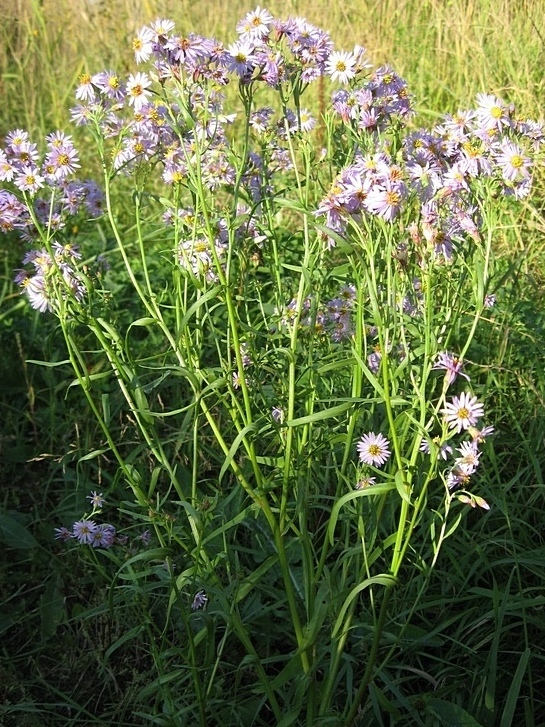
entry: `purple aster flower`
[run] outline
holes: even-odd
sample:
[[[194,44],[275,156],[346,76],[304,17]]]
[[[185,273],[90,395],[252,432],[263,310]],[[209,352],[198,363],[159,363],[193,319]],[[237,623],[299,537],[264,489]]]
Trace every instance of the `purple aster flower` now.
[[[154,50],[155,34],[150,28],[144,26],[137,34],[133,40],[132,45],[136,62],[139,63],[149,60]]]
[[[456,465],[468,474],[472,474],[477,468],[481,454],[478,449],[477,441],[468,442],[463,442],[457,450],[460,455],[455,461]]]
[[[92,82],[99,90],[107,98],[117,102],[123,101],[125,94],[125,88],[117,74],[112,69],[95,74],[92,78]]]
[[[379,467],[383,465],[388,459],[391,453],[389,449],[389,442],[381,433],[377,434],[370,432],[362,436],[357,445],[360,461],[365,464],[372,465]]]
[[[514,182],[529,178],[530,174],[529,168],[533,165],[530,158],[524,154],[523,150],[517,145],[507,140],[503,140],[496,155],[496,161],[504,179],[509,182]]]
[[[496,129],[500,131],[502,127],[509,126],[511,122],[510,117],[510,109],[502,100],[495,96],[479,93],[476,98],[478,106],[476,110],[476,114],[479,121],[486,129]]]
[[[474,442],[478,444],[484,442],[486,438],[493,434],[495,430],[493,426],[486,426],[479,430],[475,427],[472,426],[467,429],[469,433],[472,437]]]
[[[460,487],[465,488],[469,483],[472,475],[461,466],[456,466],[447,473],[446,483],[449,490],[452,490]]]
[[[75,538],[82,544],[89,544],[93,543],[94,534],[97,528],[96,522],[84,519],[74,523],[72,531]]]
[[[228,70],[237,74],[238,76],[243,77],[251,73],[256,66],[257,60],[255,53],[255,46],[253,42],[241,40],[231,45],[227,49],[227,66]]]
[[[92,82],[92,77],[87,73],[82,73],[79,78],[79,84],[76,90],[76,99],[86,102],[91,102],[95,101],[97,95],[96,90]]]
[[[96,491],[92,491],[91,495],[85,497],[89,499],[93,509],[97,509],[102,508],[105,502],[105,498],[103,497],[102,493],[98,494]]]
[[[45,277],[40,274],[34,276],[22,278],[20,284],[29,299],[31,307],[41,312],[44,312],[53,310],[53,302],[48,294]]]
[[[442,412],[450,429],[456,429],[458,433],[476,424],[478,420],[484,415],[484,409],[482,404],[478,402],[477,397],[467,392],[463,392],[459,397],[454,397],[451,402],[447,402]]]
[[[55,539],[59,540],[64,542],[74,537],[72,533],[65,527],[61,527],[59,528],[55,528]]]
[[[274,421],[281,424],[283,423],[285,414],[284,415],[284,410],[280,407],[273,407],[272,412],[271,410],[271,415]]]
[[[375,185],[369,192],[365,200],[364,206],[370,212],[388,221],[392,221],[400,211],[404,195],[402,187],[398,184],[391,182],[387,182],[383,185]]]
[[[27,191],[33,194],[39,189],[43,187],[45,183],[45,179],[36,167],[32,167],[27,165],[28,166],[23,166],[14,181],[15,186],[22,191]]]
[[[112,546],[115,540],[115,536],[116,532],[115,527],[109,524],[102,525],[98,525],[93,532],[91,543],[94,548],[108,548]]]
[[[148,545],[151,541],[151,534],[149,530],[146,530],[138,536],[137,535],[137,539],[141,541],[144,545]]]
[[[434,445],[439,446],[439,451],[438,456],[442,459],[446,461],[452,452],[452,447],[448,443],[444,443],[440,444],[440,441],[438,437],[434,437],[432,441]],[[419,450],[427,455],[431,454],[431,448],[430,443],[427,439],[423,439],[420,446]]]
[[[436,363],[432,368],[432,370],[445,370],[445,381],[447,386],[450,386],[456,379],[458,375],[463,376],[466,380],[470,380],[469,376],[461,371],[463,364],[461,360],[449,352],[439,352]]]
[[[195,594],[191,605],[191,609],[194,610],[204,609],[208,602],[208,598],[204,591],[200,590]]]
[[[64,146],[55,147],[47,156],[44,163],[47,167],[50,175],[55,179],[63,179],[72,174],[80,167],[78,152],[73,146],[67,144]]]
[[[368,366],[371,372],[375,374],[378,373],[380,366],[382,355],[380,351],[376,350],[369,355],[367,360]]]

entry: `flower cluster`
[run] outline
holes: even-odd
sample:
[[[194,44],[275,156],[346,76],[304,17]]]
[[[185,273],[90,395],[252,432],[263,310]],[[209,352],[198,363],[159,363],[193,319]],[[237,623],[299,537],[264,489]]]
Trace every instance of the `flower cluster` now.
[[[79,157],[70,137],[59,130],[45,137],[46,153],[41,161],[37,144],[31,141],[27,132],[17,129],[7,134],[4,148],[0,149],[0,181],[6,182],[7,188],[0,189],[0,230],[6,234],[15,230],[24,241],[34,245],[45,242],[48,246],[30,250],[23,259],[23,264],[29,266],[30,270],[22,269],[17,272],[16,281],[28,296],[32,306],[42,312],[55,309],[61,297],[65,299],[71,297],[81,302],[85,292],[85,284],[77,269],[77,261],[82,258],[78,246],[70,242],[62,242],[66,237],[67,221],[80,213],[88,217],[99,217],[103,212],[103,194],[94,182],[69,179],[79,168]]]
[[[45,249],[29,251],[23,259],[23,264],[29,264],[33,270],[32,274],[24,269],[18,270],[15,280],[27,295],[32,307],[42,312],[55,310],[60,298],[66,298],[72,296],[78,301],[82,300],[86,291],[85,284],[77,272],[76,263],[81,257],[78,246],[72,245],[63,245],[57,242],[52,242],[53,256]]]
[[[441,412],[446,427],[450,432],[447,438],[434,437],[431,441],[424,439],[419,449],[426,454],[431,454],[432,447],[436,449],[438,458],[448,461],[453,454],[453,448],[449,442],[453,434],[469,433],[469,440],[462,441],[456,451],[458,455],[454,457],[454,462],[450,464],[445,477],[445,481],[449,490],[467,489],[471,478],[477,469],[482,452],[478,447],[495,431],[492,426],[479,427],[484,414],[484,406],[475,396],[466,391],[446,402]],[[461,371],[462,363],[459,358],[448,352],[441,352],[433,368],[445,371],[444,391],[455,381],[459,374],[469,380],[468,376]],[[471,500],[470,504],[476,503],[481,507],[488,509],[487,503],[481,498]]]
[[[311,330],[316,333],[329,336],[332,341],[337,343],[350,338],[354,331],[354,324],[352,318],[356,295],[356,288],[352,285],[344,285],[336,297],[326,302],[323,307],[315,310],[312,296],[307,297],[303,304],[303,314],[300,321],[300,325],[303,330]],[[297,300],[292,298],[281,315],[281,325],[288,327],[292,325],[297,313]]]
[[[466,239],[478,237],[481,222],[474,196],[477,192],[476,179],[485,178],[503,194],[521,198],[530,193],[532,157],[543,142],[544,132],[543,124],[529,120],[519,121],[513,110],[494,96],[478,95],[476,110],[445,116],[442,122],[430,130],[417,130],[405,134],[400,151],[395,152],[387,138],[375,137],[372,151],[365,151],[370,146],[364,134],[369,130],[384,130],[394,112],[405,122],[410,112],[409,107],[399,106],[399,102],[373,112],[377,80],[372,79],[356,90],[338,92],[334,99],[334,106],[345,122],[354,125],[359,132],[360,148],[355,161],[340,172],[315,212],[318,217],[324,219],[327,227],[338,234],[344,234],[351,219],[357,222],[361,214],[379,217],[388,222],[394,221],[408,205],[416,203],[415,222],[408,226],[411,240],[420,247],[427,247],[434,259],[450,260],[457,245]],[[396,88],[400,89],[402,99],[406,99],[405,85],[392,74],[387,74]],[[384,80],[384,71],[372,78]]]
[[[103,213],[103,194],[91,179],[84,182],[68,179],[79,167],[79,158],[70,136],[58,131],[46,136],[46,152],[41,162],[37,144],[30,140],[28,132],[17,129],[6,134],[4,147],[0,149],[0,181],[6,182],[11,189],[0,189],[0,230],[5,233],[18,229],[23,239],[33,241],[38,236],[34,225],[38,223],[50,230],[60,230],[65,226],[67,217],[75,215],[82,208],[88,216],[97,217]],[[33,216],[23,200],[24,196],[33,198]],[[43,198],[37,195],[38,191],[43,189]]]
[[[245,205],[239,204],[237,208],[237,226],[230,231],[228,220],[224,217],[219,218],[212,228],[215,234],[213,240],[209,240],[210,230],[202,214],[196,214],[194,208],[170,208],[163,214],[163,220],[167,225],[175,228],[177,237],[181,240],[178,245],[178,261],[182,269],[186,270],[198,280],[204,280],[215,283],[218,279],[217,265],[222,263],[229,243],[230,235],[237,244],[255,252],[260,249],[261,244],[265,238],[260,232],[255,217],[251,216],[249,208]]]
[[[90,514],[73,523],[71,529],[64,527],[55,528],[55,539],[64,542],[74,540],[83,545],[90,545],[94,548],[108,549],[114,545],[126,545],[128,541],[128,536],[118,534],[115,527],[108,523],[97,523],[94,518],[101,510],[105,503],[105,499],[102,494],[94,491],[87,498],[92,506],[92,510]],[[150,533],[146,530],[136,538],[143,544],[148,545],[151,539]]]
[[[349,90],[342,89],[334,92],[332,99],[332,108],[336,115],[340,116],[343,122],[350,125],[354,130],[359,130],[367,133],[379,131],[384,131],[397,120],[403,123],[412,116],[413,111],[406,81],[388,66],[384,66],[375,70],[361,87]],[[370,68],[370,64],[365,63],[365,69]]]

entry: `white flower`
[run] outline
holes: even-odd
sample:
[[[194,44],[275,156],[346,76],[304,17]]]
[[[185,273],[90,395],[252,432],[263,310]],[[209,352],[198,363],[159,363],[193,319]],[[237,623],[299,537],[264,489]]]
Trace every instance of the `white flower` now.
[[[389,442],[382,434],[376,434],[372,431],[362,436],[357,445],[360,461],[365,464],[381,467],[390,457]]]
[[[477,398],[464,391],[459,397],[454,397],[450,403],[446,403],[445,407],[442,411],[448,424],[450,429],[457,429],[458,433],[469,428],[477,423],[478,419],[484,415],[483,405],[478,402]]]
[[[352,53],[344,51],[333,51],[330,55],[326,63],[325,71],[330,75],[332,80],[346,85],[350,79],[355,77],[356,59]]]

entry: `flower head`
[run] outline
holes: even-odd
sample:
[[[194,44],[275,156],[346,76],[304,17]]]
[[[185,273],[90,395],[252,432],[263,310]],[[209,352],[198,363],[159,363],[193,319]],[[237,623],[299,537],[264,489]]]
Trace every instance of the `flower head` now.
[[[98,509],[102,507],[105,503],[105,499],[101,493],[98,495],[96,491],[92,491],[91,495],[87,496],[86,499],[89,499],[94,509]]]
[[[86,519],[75,522],[73,525],[73,535],[81,544],[92,544],[94,540],[94,534],[97,528],[96,522]]]
[[[357,445],[360,461],[369,465],[381,466],[390,458],[389,442],[381,433],[377,434],[370,432],[362,436]]]
[[[208,601],[208,597],[202,589],[195,594],[191,607],[192,610],[196,610],[203,609],[206,605]]]
[[[448,424],[450,429],[456,429],[458,433],[469,428],[477,423],[478,419],[484,415],[483,405],[479,403],[476,396],[472,396],[468,392],[464,392],[458,397],[454,397],[451,402],[447,403],[445,407],[442,411]]]
[[[337,81],[343,84],[347,84],[355,75],[356,59],[352,53],[341,51],[333,51],[330,55],[324,68],[333,81]]]
[[[454,382],[458,375],[460,375],[469,380],[469,377],[461,371],[462,367],[462,360],[448,352],[442,352],[438,354],[436,364],[431,368],[434,370],[445,370],[445,380],[447,387]]]
[[[64,542],[74,537],[72,533],[65,527],[61,527],[59,528],[55,528],[55,539],[59,540]]]

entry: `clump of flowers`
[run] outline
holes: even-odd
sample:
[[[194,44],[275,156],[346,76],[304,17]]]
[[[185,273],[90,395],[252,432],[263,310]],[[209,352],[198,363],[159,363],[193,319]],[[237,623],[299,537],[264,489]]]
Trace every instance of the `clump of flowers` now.
[[[70,528],[63,526],[55,528],[55,539],[65,543],[71,541],[75,541],[81,545],[89,545],[95,548],[108,549],[115,545],[126,545],[128,541],[128,536],[119,534],[113,524],[96,522],[96,516],[100,514],[106,501],[102,494],[94,491],[87,498],[92,506],[92,511],[81,519],[74,522]],[[151,538],[149,531],[145,531],[135,539],[145,545],[149,544]]]

